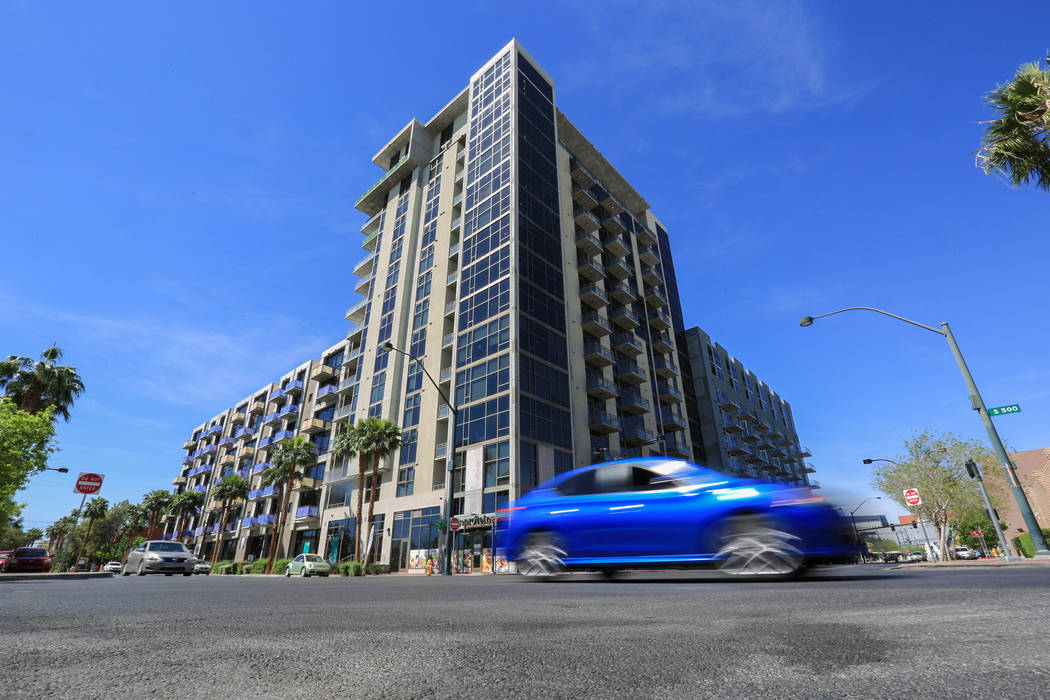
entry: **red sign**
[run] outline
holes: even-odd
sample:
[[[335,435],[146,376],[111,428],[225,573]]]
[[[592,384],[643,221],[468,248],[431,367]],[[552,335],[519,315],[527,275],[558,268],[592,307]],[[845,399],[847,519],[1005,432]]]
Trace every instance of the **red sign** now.
[[[979,530],[975,530],[971,531],[971,536],[976,538],[980,538],[983,537],[983,531]]]
[[[101,488],[104,475],[92,473],[85,473],[81,472],[78,476],[75,486],[74,492],[87,495],[96,494]]]
[[[460,527],[460,523],[457,517],[452,517],[449,521],[449,528],[452,532],[456,532]]]
[[[903,491],[904,497],[907,504],[911,506],[917,506],[921,504],[921,498],[917,489],[911,488]]]

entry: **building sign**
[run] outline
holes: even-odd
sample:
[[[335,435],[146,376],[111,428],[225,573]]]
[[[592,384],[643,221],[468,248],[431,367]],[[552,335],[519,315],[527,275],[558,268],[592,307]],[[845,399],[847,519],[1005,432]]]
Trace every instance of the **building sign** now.
[[[497,523],[498,519],[495,515],[491,515],[468,514],[456,516],[461,530],[482,529],[490,529]]]

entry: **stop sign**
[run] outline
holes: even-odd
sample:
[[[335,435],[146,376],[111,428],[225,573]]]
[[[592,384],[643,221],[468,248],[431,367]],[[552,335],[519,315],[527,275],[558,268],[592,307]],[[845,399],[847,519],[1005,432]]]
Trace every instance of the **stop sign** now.
[[[85,473],[81,472],[78,476],[75,486],[74,492],[87,495],[95,494],[100,490],[103,481],[104,475],[93,473]]]
[[[452,517],[449,521],[449,528],[452,532],[456,532],[459,528],[460,524],[457,517]]]
[[[911,506],[916,506],[921,504],[921,498],[917,489],[910,488],[903,491],[904,497],[907,504]]]
[[[976,538],[980,538],[983,537],[983,531],[979,530],[975,530],[971,531],[971,536]]]

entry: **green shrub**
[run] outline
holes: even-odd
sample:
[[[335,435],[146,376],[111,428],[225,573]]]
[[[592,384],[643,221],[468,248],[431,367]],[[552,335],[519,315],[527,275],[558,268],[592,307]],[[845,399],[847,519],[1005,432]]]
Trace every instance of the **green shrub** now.
[[[343,562],[338,565],[338,572],[340,576],[348,577],[351,574],[350,569],[350,562]]]
[[[221,573],[222,568],[229,565],[233,564],[232,560],[221,560],[212,565],[212,571],[216,573]]]
[[[348,562],[350,576],[362,576],[364,573],[364,568],[361,562],[357,561]]]
[[[266,559],[258,559],[253,561],[248,568],[250,573],[255,574],[263,574],[265,571],[266,563]]]
[[[272,574],[276,574],[283,575],[285,572],[285,570],[292,560],[289,558],[284,558],[275,560],[273,567],[271,571]]]
[[[1015,547],[1025,558],[1032,558],[1035,556],[1035,547],[1030,533],[1027,532],[1011,540]],[[1042,533],[1045,540],[1050,540],[1050,529],[1043,528]]]
[[[385,573],[385,568],[381,565],[375,564],[371,564],[366,567],[366,573],[370,575]]]

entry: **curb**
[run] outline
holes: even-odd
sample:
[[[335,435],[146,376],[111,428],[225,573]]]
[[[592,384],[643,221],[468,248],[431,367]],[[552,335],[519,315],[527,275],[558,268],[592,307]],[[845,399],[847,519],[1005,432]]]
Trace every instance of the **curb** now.
[[[974,564],[969,564],[949,562],[939,562],[917,563],[901,564],[891,568],[894,570],[925,569],[973,569],[996,568],[1029,567],[1034,567],[1036,568],[1050,566],[1050,562],[1039,562],[1027,561],[1007,562],[1003,562]]]
[[[113,578],[112,572],[84,572],[82,573],[60,573],[20,574],[6,574],[0,575],[0,582],[9,581],[39,581],[62,580],[77,580],[90,579]]]

